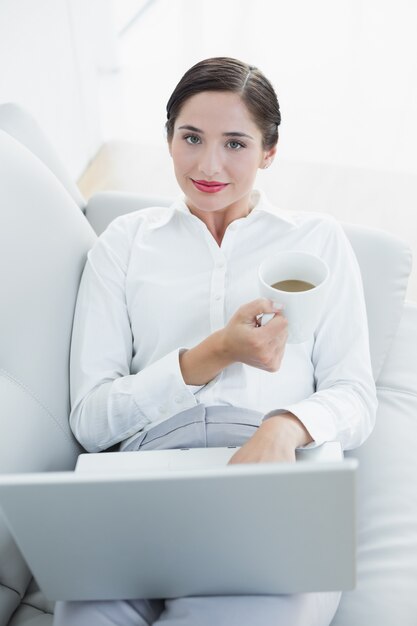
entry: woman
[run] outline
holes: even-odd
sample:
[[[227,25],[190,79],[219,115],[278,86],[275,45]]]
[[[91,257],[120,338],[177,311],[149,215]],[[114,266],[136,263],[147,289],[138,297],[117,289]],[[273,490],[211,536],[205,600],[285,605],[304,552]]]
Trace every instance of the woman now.
[[[258,69],[231,58],[214,58],[197,63],[183,76],[167,104],[167,138],[177,180],[184,196],[168,208],[154,207],[120,217],[111,224],[89,254],[77,302],[71,358],[72,430],[85,449],[98,452],[118,443],[121,450],[239,445],[231,463],[294,461],[296,447],[318,445],[329,440],[339,440],[345,450],[360,445],[372,431],[377,401],[370,363],[366,317],[359,268],[341,227],[332,219],[321,215],[288,213],[275,209],[253,186],[258,168],[269,168],[275,156],[281,115],[274,88]],[[180,598],[163,601],[58,603],[54,624],[98,624],[240,625],[329,625],[340,600],[340,593],[312,593],[282,596]],[[274,309],[270,301],[258,297],[257,268],[266,255],[285,249],[300,249],[320,255],[331,268],[330,289],[325,312],[313,337],[303,344],[287,345],[285,312]],[[257,320],[262,313],[276,313],[264,327]]]

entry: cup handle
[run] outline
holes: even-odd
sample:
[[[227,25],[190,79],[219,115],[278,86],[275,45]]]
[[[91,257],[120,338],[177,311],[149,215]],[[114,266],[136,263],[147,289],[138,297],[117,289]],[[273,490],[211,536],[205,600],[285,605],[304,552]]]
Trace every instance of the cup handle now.
[[[262,326],[266,325],[269,321],[275,317],[275,313],[264,313],[257,316],[257,319],[260,325],[261,326]]]

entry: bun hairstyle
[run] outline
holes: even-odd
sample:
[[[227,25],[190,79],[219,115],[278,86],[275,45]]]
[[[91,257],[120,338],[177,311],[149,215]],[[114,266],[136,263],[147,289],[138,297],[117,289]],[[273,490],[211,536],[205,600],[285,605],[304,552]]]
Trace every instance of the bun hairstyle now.
[[[277,96],[272,85],[259,69],[233,58],[225,57],[215,57],[201,61],[190,68],[179,81],[168,101],[166,109],[167,115],[166,129],[168,142],[172,140],[175,123],[183,105],[190,97],[205,91],[225,91],[239,94],[261,132],[263,139],[263,149],[268,150],[274,147],[278,141],[278,127],[281,121],[281,116]]]

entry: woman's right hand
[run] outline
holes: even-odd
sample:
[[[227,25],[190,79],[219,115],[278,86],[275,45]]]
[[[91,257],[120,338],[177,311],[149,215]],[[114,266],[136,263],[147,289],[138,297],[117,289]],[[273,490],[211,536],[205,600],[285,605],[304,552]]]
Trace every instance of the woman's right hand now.
[[[284,354],[287,337],[287,321],[282,312],[274,308],[272,302],[265,298],[260,298],[241,306],[232,317],[228,323],[221,331],[222,346],[226,359],[231,362],[240,362],[273,373],[279,369]],[[258,316],[265,313],[275,313],[274,317],[264,326],[259,325]]]
[[[191,385],[205,385],[225,368],[235,362],[240,362],[269,372],[273,372],[279,369],[284,352],[287,336],[287,321],[281,311],[274,310],[271,302],[263,297],[241,306],[236,312],[224,328],[215,332],[193,348],[183,351],[179,357],[180,368],[185,383]],[[273,313],[276,315],[265,325],[261,327],[256,317],[263,313]]]

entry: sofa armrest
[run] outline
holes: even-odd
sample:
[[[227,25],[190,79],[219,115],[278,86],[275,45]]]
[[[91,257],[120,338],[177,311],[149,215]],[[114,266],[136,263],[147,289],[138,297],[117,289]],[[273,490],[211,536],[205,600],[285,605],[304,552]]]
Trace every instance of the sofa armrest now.
[[[331,626],[391,626],[396,623],[405,626],[414,626],[417,621],[417,491],[416,486],[417,465],[417,304],[406,303],[398,330],[377,383],[379,405],[375,428],[369,439],[358,449],[345,454],[359,459],[358,484],[358,505],[357,586],[354,591],[345,593]]]

